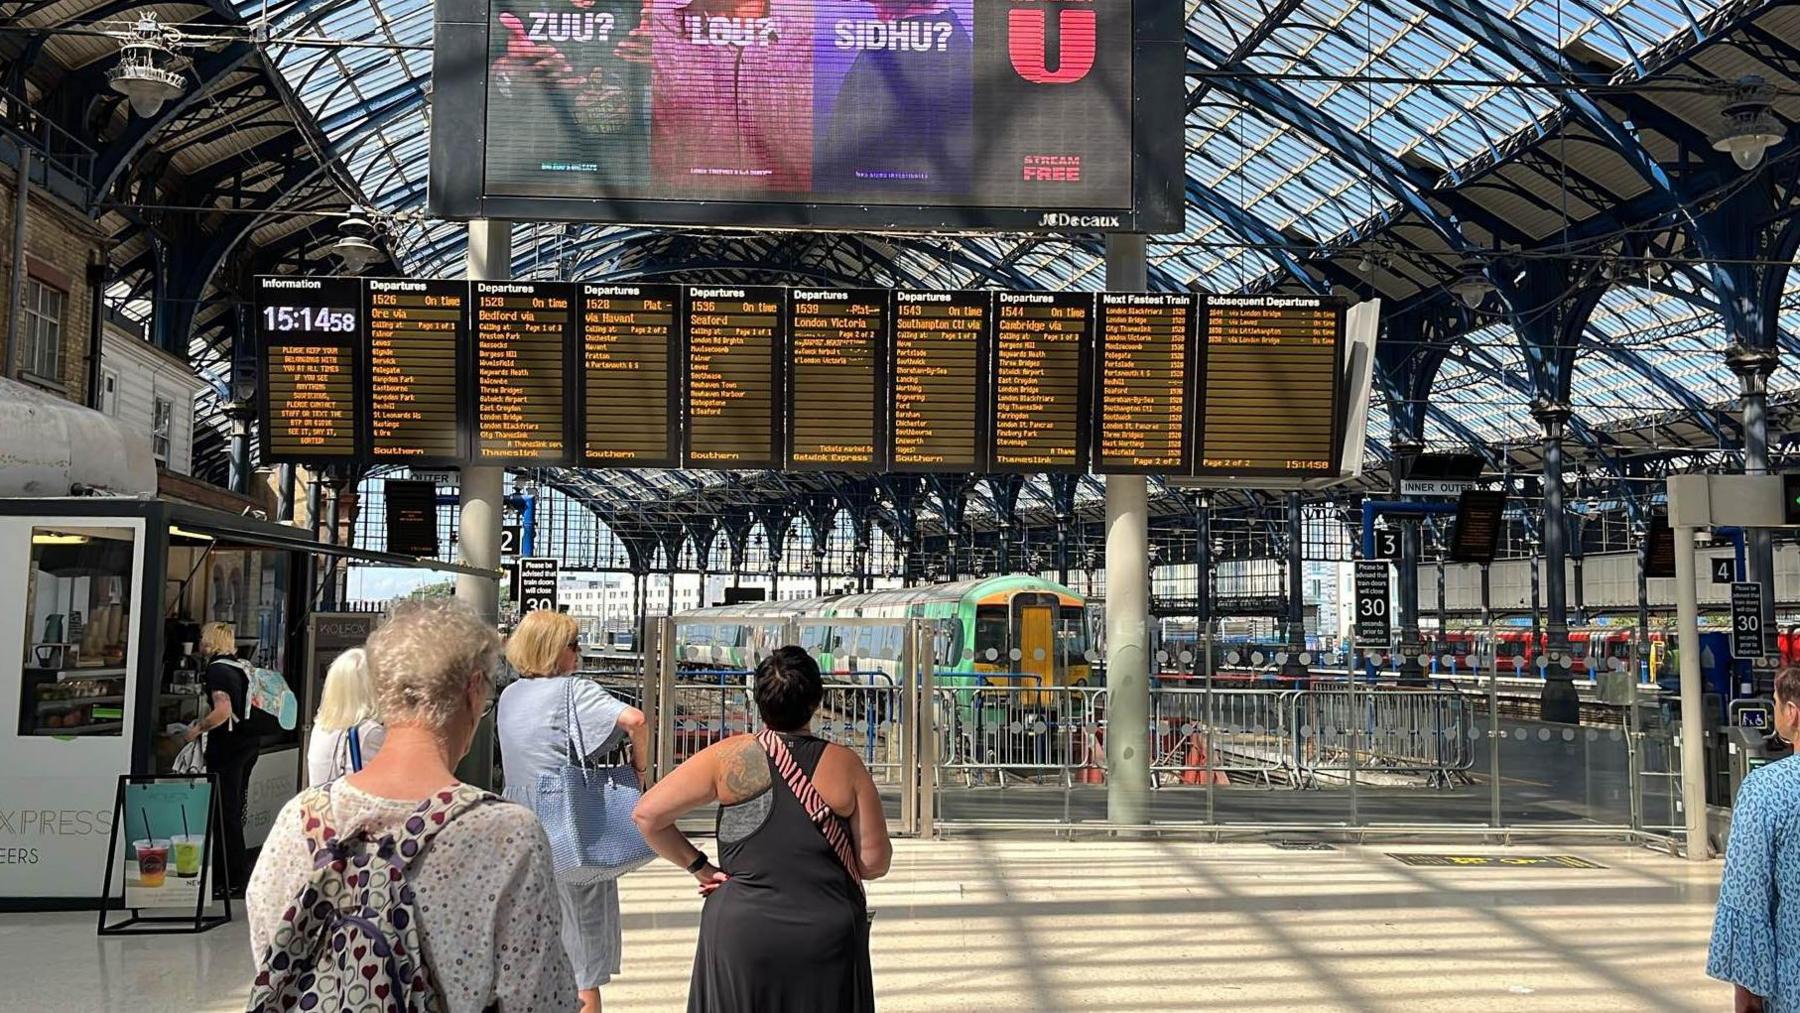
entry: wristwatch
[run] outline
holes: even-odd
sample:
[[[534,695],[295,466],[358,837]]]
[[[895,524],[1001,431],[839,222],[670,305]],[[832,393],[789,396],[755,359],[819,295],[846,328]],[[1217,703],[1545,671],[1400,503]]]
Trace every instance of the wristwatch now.
[[[695,874],[708,864],[708,856],[703,852],[699,852],[696,858],[687,866],[685,871],[690,874]]]

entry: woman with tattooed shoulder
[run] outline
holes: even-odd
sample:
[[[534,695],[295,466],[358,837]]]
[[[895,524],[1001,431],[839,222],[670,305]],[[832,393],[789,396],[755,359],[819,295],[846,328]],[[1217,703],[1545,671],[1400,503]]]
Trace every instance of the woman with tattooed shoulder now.
[[[787,646],[765,659],[756,669],[754,694],[764,731],[725,739],[689,759],[642,798],[635,819],[656,853],[695,876],[706,899],[688,1002],[689,1013],[772,1010],[788,1013],[855,1013],[874,1009],[867,912],[862,883],[886,874],[892,855],[880,798],[870,774],[854,752],[812,736],[808,728],[824,694],[818,664],[799,647]],[[720,858],[717,867],[674,824],[689,811],[717,802]]]

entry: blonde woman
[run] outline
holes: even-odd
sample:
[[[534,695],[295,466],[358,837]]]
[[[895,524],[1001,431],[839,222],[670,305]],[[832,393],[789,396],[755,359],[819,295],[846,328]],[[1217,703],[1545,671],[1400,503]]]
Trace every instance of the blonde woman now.
[[[321,822],[333,828],[340,840],[380,841],[419,833],[421,803],[479,796],[453,774],[491,705],[499,639],[493,628],[464,604],[441,598],[400,602],[367,642],[369,667],[387,734],[381,754],[361,770],[295,797],[281,809],[257,865],[246,906],[252,951],[258,970],[279,974],[292,963],[272,959],[289,909],[327,874],[314,860],[307,813],[316,813],[310,831],[317,838]],[[568,1009],[573,982],[558,931],[551,859],[543,828],[528,810],[497,800],[484,800],[450,814],[416,852],[399,845],[424,965],[446,1013]],[[329,890],[345,890],[341,867]],[[377,938],[395,939],[383,926],[373,930]],[[358,944],[371,937],[351,929]]]
[[[237,657],[237,643],[234,626],[214,621],[202,627],[200,653],[205,662],[204,679],[210,710],[186,729],[184,743],[206,735],[204,754],[207,772],[217,775],[224,825],[224,839],[215,851],[215,893],[228,884],[233,895],[242,897],[248,873],[244,831],[247,808],[247,785],[260,750],[256,735],[242,723],[249,717],[249,669]]]
[[[308,786],[317,786],[360,769],[375,757],[385,739],[385,729],[377,716],[378,710],[364,649],[352,648],[339,655],[329,668],[322,689],[320,706],[311,731],[308,746]]]
[[[647,767],[648,732],[644,714],[614,697],[591,680],[572,676],[580,662],[579,625],[575,619],[557,611],[539,610],[526,615],[506,643],[506,659],[521,677],[500,695],[497,723],[507,798],[532,807],[539,774],[559,770],[572,759],[597,765],[629,739],[630,762],[642,776]],[[583,1013],[598,1013],[601,989],[621,967],[621,930],[617,881],[557,883],[562,912],[562,938],[573,968]],[[588,749],[585,757],[570,756],[576,740]]]

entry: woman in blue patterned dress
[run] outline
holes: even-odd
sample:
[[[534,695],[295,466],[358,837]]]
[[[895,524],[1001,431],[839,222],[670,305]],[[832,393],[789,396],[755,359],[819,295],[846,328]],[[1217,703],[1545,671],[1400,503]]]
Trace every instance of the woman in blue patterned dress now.
[[[1742,784],[1734,804],[1731,830],[1707,968],[1709,976],[1735,983],[1737,1013],[1793,1013],[1800,1010],[1800,761],[1791,757],[1751,772]],[[1779,736],[1792,743],[1800,733],[1800,668],[1785,668],[1776,676],[1774,725]]]

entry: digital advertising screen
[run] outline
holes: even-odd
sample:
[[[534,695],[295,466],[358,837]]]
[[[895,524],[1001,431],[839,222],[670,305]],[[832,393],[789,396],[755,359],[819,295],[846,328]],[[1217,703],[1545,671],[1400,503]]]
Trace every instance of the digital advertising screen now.
[[[1336,470],[1343,422],[1341,368],[1345,304],[1336,298],[1304,296],[1208,296],[1204,305],[1198,474],[1324,476]]]
[[[787,460],[789,469],[871,473],[883,470],[886,462],[887,383],[890,291],[883,289],[792,289],[789,298]]]
[[[360,279],[261,277],[256,280],[253,312],[262,373],[260,387],[260,427],[264,460],[273,463],[329,463],[354,460],[359,455],[357,397],[365,335]]]
[[[663,284],[584,284],[581,293],[582,461],[587,464],[655,468],[674,467],[679,463],[680,329],[681,287]]]
[[[460,357],[466,338],[468,284],[445,280],[373,279],[366,281],[369,454],[376,461],[415,464],[454,464],[466,456],[460,419],[461,394]]]
[[[992,446],[990,461],[993,470],[1008,472],[1085,472],[1087,464],[1089,380],[1093,295],[1081,292],[997,292],[995,297]]]
[[[684,289],[687,328],[685,457],[688,467],[728,469],[781,467],[782,341],[785,329],[786,290],[779,287],[746,287],[696,287]]]
[[[576,317],[576,288],[570,284],[527,282],[475,282],[471,285],[474,302],[472,325],[474,408],[474,437],[471,452],[477,463],[524,465],[561,463],[567,454],[566,369]]]
[[[826,227],[1180,231],[1181,223],[1183,56],[1179,5],[1095,0],[448,0],[437,8],[431,204],[440,216]]]

